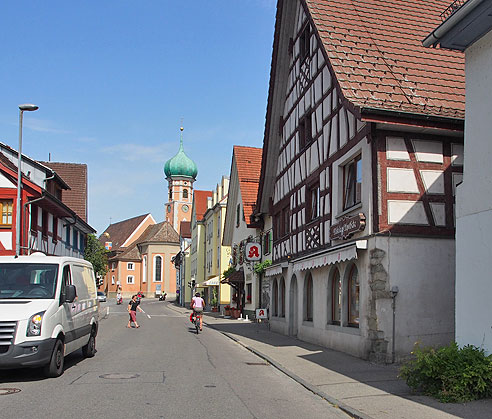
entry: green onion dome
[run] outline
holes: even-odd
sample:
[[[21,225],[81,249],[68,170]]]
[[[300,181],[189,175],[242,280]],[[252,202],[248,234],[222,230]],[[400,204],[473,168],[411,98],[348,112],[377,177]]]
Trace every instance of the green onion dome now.
[[[196,164],[185,154],[183,146],[183,141],[181,136],[180,147],[178,153],[173,157],[165,163],[164,171],[166,178],[175,177],[186,177],[193,178],[195,181],[198,172]],[[180,131],[183,131],[182,127]]]

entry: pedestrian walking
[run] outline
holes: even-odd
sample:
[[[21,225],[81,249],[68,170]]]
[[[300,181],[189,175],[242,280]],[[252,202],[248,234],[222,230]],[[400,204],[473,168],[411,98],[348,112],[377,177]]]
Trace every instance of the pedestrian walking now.
[[[128,323],[127,328],[131,328],[131,323],[133,322],[134,323],[136,328],[140,327],[137,322],[136,319],[136,311],[139,310],[140,312],[144,312],[143,311],[139,306],[140,302],[138,301],[137,300],[137,295],[133,295],[128,305],[128,310],[130,318],[129,319]]]

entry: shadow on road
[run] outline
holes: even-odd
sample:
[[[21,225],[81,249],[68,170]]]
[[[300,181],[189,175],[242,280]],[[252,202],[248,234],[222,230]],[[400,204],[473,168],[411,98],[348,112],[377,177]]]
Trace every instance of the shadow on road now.
[[[20,369],[0,370],[0,384],[2,383],[23,382],[40,381],[48,379],[44,374],[42,368],[18,368]],[[80,362],[86,359],[83,355],[81,350],[78,350],[70,354],[65,357],[64,370],[65,371],[76,365]]]

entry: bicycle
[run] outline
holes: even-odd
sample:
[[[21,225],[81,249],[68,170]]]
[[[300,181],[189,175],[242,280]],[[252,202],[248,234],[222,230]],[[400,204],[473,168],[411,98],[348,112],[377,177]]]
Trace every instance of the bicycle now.
[[[200,318],[201,314],[197,313],[199,312],[194,311],[194,322],[196,330],[196,333],[199,334],[200,328]]]

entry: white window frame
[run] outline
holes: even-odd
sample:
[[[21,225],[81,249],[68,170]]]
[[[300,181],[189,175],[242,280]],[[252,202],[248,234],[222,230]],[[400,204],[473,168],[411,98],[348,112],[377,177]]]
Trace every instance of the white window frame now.
[[[116,276],[112,275],[111,280],[111,284],[114,285],[115,285],[115,277]]]
[[[116,262],[112,262],[112,268],[111,268],[113,272],[116,268]]]
[[[354,156],[342,166],[342,171],[341,175],[342,181],[342,210],[344,211],[354,207],[362,203],[362,179],[363,175],[362,160],[362,153],[359,153]],[[353,187],[352,193],[354,196],[354,202],[348,202],[348,196],[349,198],[348,189],[349,179],[353,179],[350,183]],[[353,164],[354,166],[354,172],[352,173],[354,177],[348,178],[350,173],[348,170],[349,166]],[[358,182],[358,165],[360,161],[360,182]]]
[[[135,269],[134,266],[135,266],[133,262],[128,262],[127,265],[127,270],[132,271],[136,270]]]
[[[128,275],[127,278],[127,284],[131,284],[131,285],[135,284],[134,276],[132,275]]]
[[[143,262],[142,279],[142,283],[146,283],[147,281],[147,257],[145,254],[143,257]]]
[[[155,255],[153,258],[153,270],[152,281],[155,283],[162,283],[164,282],[163,273],[164,258],[163,256],[159,254],[160,255]],[[161,269],[160,276],[161,280],[160,281],[156,281],[156,263],[157,257],[160,257],[161,259]]]

